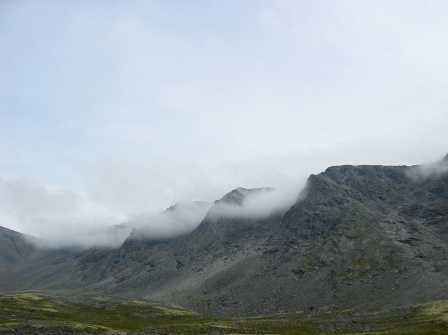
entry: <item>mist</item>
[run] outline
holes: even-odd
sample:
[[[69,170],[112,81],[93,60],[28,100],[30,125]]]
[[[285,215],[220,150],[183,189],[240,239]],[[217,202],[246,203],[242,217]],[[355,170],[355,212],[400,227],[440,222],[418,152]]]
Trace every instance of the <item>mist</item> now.
[[[290,168],[284,163],[285,173],[268,174],[260,176],[232,171],[235,175],[231,176],[229,171],[215,169],[209,172],[202,170],[203,183],[195,170],[193,178],[189,178],[188,169],[181,171],[181,165],[177,167],[184,179],[182,184],[178,184],[180,179],[176,173],[166,175],[162,184],[153,183],[154,189],[150,190],[151,182],[160,175],[152,176],[147,173],[144,180],[144,169],[139,173],[122,178],[123,172],[115,169],[111,174],[102,174],[102,178],[95,178],[102,183],[97,185],[94,192],[52,188],[41,183],[31,177],[19,177],[0,180],[0,219],[2,225],[34,237],[30,240],[39,246],[52,248],[73,247],[86,248],[97,247],[118,248],[129,236],[153,239],[164,239],[188,234],[196,228],[206,216],[210,218],[228,217],[261,220],[271,215],[284,213],[298,200],[300,192],[305,185],[308,170],[319,174],[319,165],[323,161],[309,162],[300,165],[292,159]],[[446,158],[434,163],[408,167],[407,176],[419,182],[430,177],[440,177],[448,172],[448,160]],[[274,188],[257,188],[271,185],[257,185],[256,181],[263,179],[273,183]],[[246,189],[232,185],[250,185]],[[171,191],[182,188],[182,192]]]
[[[32,237],[30,241],[41,247],[70,247],[75,246],[85,248],[93,246],[116,246],[122,243],[124,236],[128,233],[128,229],[108,229],[120,222],[120,216],[110,211],[105,207],[93,201],[81,193],[66,189],[52,189],[29,177],[17,177],[0,181],[0,217],[2,225],[14,226],[16,230]]]
[[[118,248],[129,236],[153,239],[165,239],[188,234],[196,228],[206,216],[263,219],[273,214],[287,211],[297,200],[298,195],[304,183],[294,183],[278,188],[245,189],[240,187],[225,195],[221,200],[211,199],[207,201],[194,201],[179,203],[161,211],[152,210],[118,213],[94,198],[69,190],[50,189],[32,178],[20,177],[0,181],[0,217],[3,223],[19,227],[18,231],[33,237],[29,240],[39,247],[54,248],[76,247],[85,249],[95,247]],[[238,202],[228,201],[229,194],[237,197]],[[213,185],[207,186],[213,189]]]
[[[41,234],[38,238],[32,237],[28,240],[39,247],[46,248],[78,248],[85,249],[94,247],[107,248],[119,248],[127,238],[131,236],[149,239],[166,239],[187,234],[197,227],[204,218],[206,213],[210,207],[212,203],[202,202],[194,202],[185,204],[177,204],[157,214],[141,214],[133,218],[128,222],[116,225],[98,228],[94,224],[90,226],[86,225],[86,222],[80,222],[76,225],[68,226],[62,222],[52,225],[60,229],[53,229],[51,232],[47,230]]]
[[[224,217],[237,218],[264,219],[272,215],[284,213],[295,203],[299,200],[299,194],[302,187],[295,185],[289,185],[291,186],[279,189],[265,188],[249,189],[241,188],[237,188],[215,203],[206,216],[213,219]]]
[[[128,224],[135,228],[132,233],[132,237],[137,237],[149,239],[165,239],[188,234],[198,226],[205,217],[212,204],[211,202],[206,202],[197,201],[189,203],[180,203],[173,206],[154,216],[145,215],[141,215]]]
[[[442,159],[436,162],[428,164],[424,164],[410,167],[407,171],[407,176],[415,181],[423,181],[429,178],[438,178],[448,173],[448,155]]]
[[[51,249],[68,248],[86,249],[93,248],[117,248],[121,246],[126,239],[131,234],[133,227],[125,225],[121,226],[115,226],[104,228],[84,227],[85,223],[80,223],[80,227],[67,226],[63,222],[58,225],[53,225],[53,227],[58,227],[63,228],[50,231],[52,232],[47,231],[38,237],[33,236],[28,237],[28,241],[40,248],[47,248]]]

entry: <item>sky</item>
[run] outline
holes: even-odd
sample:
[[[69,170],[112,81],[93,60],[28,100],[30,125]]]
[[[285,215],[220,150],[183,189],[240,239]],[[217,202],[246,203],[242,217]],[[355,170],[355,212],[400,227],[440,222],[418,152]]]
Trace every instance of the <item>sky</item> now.
[[[311,172],[316,174],[333,165],[356,164],[408,165],[434,162],[448,153],[448,19],[448,1],[387,0],[364,1],[284,0],[168,0],[126,1],[2,0],[0,4],[0,226],[39,236],[115,225],[158,212],[174,204],[192,201],[215,201],[234,188],[274,187],[288,194],[297,194]]]

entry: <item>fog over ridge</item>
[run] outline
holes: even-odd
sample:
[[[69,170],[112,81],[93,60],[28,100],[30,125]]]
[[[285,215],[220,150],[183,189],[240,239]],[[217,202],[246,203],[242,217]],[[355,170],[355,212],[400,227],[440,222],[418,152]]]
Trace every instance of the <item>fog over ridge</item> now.
[[[134,227],[132,234],[133,237],[152,239],[164,239],[184,235],[189,233],[197,227],[204,218],[212,205],[212,202],[206,202],[197,201],[189,203],[179,203],[154,216],[141,215],[133,219],[129,224]]]
[[[105,247],[114,248],[118,247],[130,236],[152,239],[164,239],[187,234],[196,228],[207,215],[215,217],[222,216],[237,218],[247,218],[262,219],[279,212],[287,210],[297,199],[301,187],[295,186],[278,189],[264,188],[255,190],[239,188],[228,194],[236,193],[241,197],[241,202],[229,202],[225,195],[223,199],[214,202],[198,201],[187,203],[178,203],[159,213],[149,213],[141,212],[129,216],[125,223],[117,221],[120,219],[106,216],[101,214],[113,215],[110,213],[101,213],[101,207],[95,208],[95,204],[85,206],[86,199],[74,192],[51,190],[36,181],[29,178],[15,178],[1,182],[0,189],[0,199],[4,200],[0,205],[0,214],[3,221],[15,221],[25,227],[31,227],[25,232],[33,237],[30,241],[41,247],[57,248],[68,247],[88,248],[93,247]]]
[[[142,213],[132,217],[129,222],[111,226],[101,227],[86,227],[81,223],[79,227],[67,227],[61,222],[61,229],[50,232],[47,231],[38,238],[33,238],[29,240],[39,247],[54,248],[75,247],[84,249],[93,247],[118,248],[130,236],[148,239],[166,239],[187,234],[197,227],[204,218],[211,205],[209,202],[194,202],[190,203],[177,204],[158,214]]]
[[[448,173],[448,153],[444,158],[436,162],[432,163],[419,165],[410,167],[406,172],[407,176],[415,181],[422,181],[429,178],[438,178]]]
[[[79,247],[83,248],[98,247],[119,247],[134,229],[134,235],[146,238],[162,239],[187,234],[196,228],[206,216],[213,217],[222,217],[263,219],[273,214],[287,211],[306,192],[302,192],[306,183],[306,178],[297,178],[274,188],[245,188],[239,187],[219,197],[205,201],[183,202],[172,206],[163,211],[149,210],[140,210],[126,213],[111,209],[91,196],[71,190],[53,189],[29,177],[18,177],[0,180],[0,225],[7,227],[16,225],[24,228],[15,230],[39,238],[32,241],[39,245],[53,248],[64,247]],[[407,169],[408,176],[418,181],[430,177],[440,177],[448,172],[448,159],[446,157],[436,163],[412,166]],[[213,189],[214,185],[202,185],[204,189]],[[192,187],[197,187],[193,182]]]
[[[241,218],[264,219],[272,215],[281,213],[287,211],[299,198],[300,188],[295,187],[291,187],[279,189],[266,187],[264,188],[252,189],[238,188],[229,193],[223,198],[215,203],[207,214],[208,217],[216,219],[220,217]]]

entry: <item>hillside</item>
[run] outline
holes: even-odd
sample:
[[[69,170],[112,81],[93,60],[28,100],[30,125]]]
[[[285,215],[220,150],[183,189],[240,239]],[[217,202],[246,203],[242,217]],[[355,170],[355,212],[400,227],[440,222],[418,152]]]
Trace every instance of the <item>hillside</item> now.
[[[48,288],[52,290],[82,289],[83,294],[98,295],[112,295],[125,298],[145,299],[184,306],[196,311],[222,315],[255,315],[303,310],[320,311],[368,306],[390,307],[448,299],[448,176],[446,169],[448,157],[437,165],[408,167],[404,166],[345,166],[331,167],[319,174],[310,176],[296,203],[285,212],[275,213],[265,219],[236,216],[215,215],[216,207],[225,202],[242,205],[248,190],[236,189],[214,204],[198,227],[187,235],[166,239],[133,234],[117,249],[96,248],[85,251],[38,250],[22,259],[21,269],[10,273],[17,279],[13,282],[4,278],[10,289]],[[19,279],[25,278],[30,269],[34,269],[32,282]],[[49,271],[37,272],[35,264]]]
[[[84,335],[93,334],[99,335],[126,334],[130,335],[163,334],[182,335],[195,334],[292,334],[296,335],[321,334],[396,334],[445,334],[448,327],[448,301],[442,301],[379,311],[378,309],[364,309],[318,313],[291,313],[262,316],[254,318],[218,318],[207,315],[202,315],[181,307],[147,302],[118,299],[109,297],[80,298],[75,296],[51,296],[26,293],[11,295],[0,295],[0,335],[33,335],[48,334],[57,335],[80,334]]]
[[[4,283],[9,276],[16,268],[22,261],[25,258],[32,254],[35,249],[32,244],[28,243],[25,235],[19,233],[9,229],[0,226],[0,283]]]

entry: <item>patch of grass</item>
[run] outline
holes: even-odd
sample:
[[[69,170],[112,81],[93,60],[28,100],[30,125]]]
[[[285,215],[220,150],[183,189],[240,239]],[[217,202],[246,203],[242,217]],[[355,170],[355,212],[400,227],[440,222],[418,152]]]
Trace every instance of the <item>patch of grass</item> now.
[[[424,335],[448,333],[448,301],[437,301],[425,304],[386,310],[358,310],[334,311],[318,314],[292,313],[242,318],[214,319],[177,306],[169,306],[141,301],[132,301],[108,298],[53,297],[27,293],[14,295],[0,295],[0,334],[35,334],[39,333],[68,334],[164,334],[304,334],[419,334]]]
[[[448,301],[435,301],[430,303],[422,305],[422,310],[424,315],[426,315],[432,319],[437,318],[441,320],[448,321]]]

